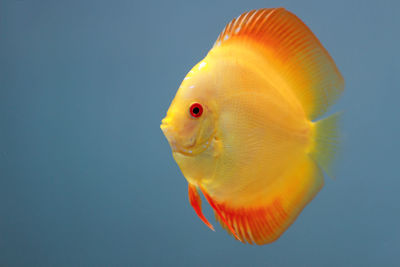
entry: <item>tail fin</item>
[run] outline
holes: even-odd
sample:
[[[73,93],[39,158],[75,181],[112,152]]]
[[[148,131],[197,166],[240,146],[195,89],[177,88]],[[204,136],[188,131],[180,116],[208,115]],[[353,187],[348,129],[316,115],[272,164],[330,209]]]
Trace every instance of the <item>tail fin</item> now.
[[[336,113],[324,119],[318,121],[314,123],[314,138],[313,136],[314,143],[309,153],[312,159],[332,178],[334,178],[334,174],[332,170],[333,162],[334,164],[335,156],[339,150],[339,144],[340,138],[339,129],[338,125],[340,117],[340,113]]]

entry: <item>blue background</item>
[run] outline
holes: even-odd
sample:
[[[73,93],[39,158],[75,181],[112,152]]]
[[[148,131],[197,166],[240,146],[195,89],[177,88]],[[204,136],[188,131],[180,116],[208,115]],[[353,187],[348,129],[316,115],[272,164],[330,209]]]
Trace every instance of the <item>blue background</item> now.
[[[395,1],[234,1],[61,1],[1,0],[0,5],[0,266],[145,266],[149,265],[196,266],[399,266],[400,230],[399,122],[400,72],[399,59],[399,4]],[[344,110],[343,123],[344,147],[336,181],[327,178],[325,187],[303,212],[291,228],[275,243],[261,247],[241,244],[228,235],[214,220],[211,208],[204,204],[206,215],[217,227],[214,234],[197,217],[188,202],[186,182],[172,158],[170,149],[158,126],[187,71],[205,55],[226,23],[243,12],[255,8],[283,6],[298,15],[312,29],[334,58],[346,81],[345,93],[332,111]]]

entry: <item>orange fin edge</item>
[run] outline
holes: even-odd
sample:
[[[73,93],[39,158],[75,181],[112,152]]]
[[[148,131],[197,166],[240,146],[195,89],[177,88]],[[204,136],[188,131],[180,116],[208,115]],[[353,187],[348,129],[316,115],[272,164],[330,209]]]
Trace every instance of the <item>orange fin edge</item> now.
[[[325,113],[332,104],[337,100],[344,89],[344,79],[331,56],[307,25],[293,13],[283,8],[271,8],[265,9],[252,10],[244,13],[227,24],[223,31],[219,35],[213,47],[214,48],[239,40],[243,44],[251,45],[246,40],[251,40],[264,48],[260,50],[260,58],[264,57],[268,64],[273,64],[280,74],[283,79],[289,84],[291,89],[302,105],[309,119],[314,120],[318,118]],[[251,46],[246,49],[256,49]]]
[[[208,202],[214,210],[217,213],[219,217],[224,223],[228,228],[231,233],[233,234],[236,239],[242,242],[244,241],[237,235],[237,234],[231,224],[227,221],[225,217],[222,213],[221,211],[215,203],[214,201],[201,186],[200,189],[203,194]]]
[[[201,203],[201,199],[198,193],[196,186],[189,183],[188,187],[188,191],[189,199],[191,205],[200,219],[213,231],[215,231],[213,225],[207,220],[202,212]]]

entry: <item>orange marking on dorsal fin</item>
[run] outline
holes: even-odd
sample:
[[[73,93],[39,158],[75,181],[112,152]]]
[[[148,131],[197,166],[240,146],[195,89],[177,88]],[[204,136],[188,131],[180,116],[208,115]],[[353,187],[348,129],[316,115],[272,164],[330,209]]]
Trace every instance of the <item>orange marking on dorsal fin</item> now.
[[[232,234],[233,234],[235,238],[242,242],[244,241],[237,235],[237,234],[230,223],[228,221],[226,217],[224,216],[219,208],[219,205],[214,202],[214,201],[201,186],[200,189],[207,200],[211,206],[218,215],[219,217],[222,221],[227,227]]]
[[[233,44],[240,45],[243,49],[258,50],[260,58],[265,58],[266,65],[272,65],[289,85],[291,89],[302,105],[308,117],[314,120],[326,112],[329,106],[335,102],[344,88],[344,81],[332,58],[317,38],[311,31],[297,16],[283,8],[274,8],[270,9],[264,9],[254,10],[244,13],[237,18],[232,20],[219,35],[215,43],[213,48],[223,47],[224,45]]]
[[[205,217],[202,212],[201,203],[201,199],[198,193],[196,186],[193,185],[189,183],[188,190],[189,200],[191,205],[194,209],[196,213],[199,217],[211,230],[215,231],[213,226],[212,225]]]

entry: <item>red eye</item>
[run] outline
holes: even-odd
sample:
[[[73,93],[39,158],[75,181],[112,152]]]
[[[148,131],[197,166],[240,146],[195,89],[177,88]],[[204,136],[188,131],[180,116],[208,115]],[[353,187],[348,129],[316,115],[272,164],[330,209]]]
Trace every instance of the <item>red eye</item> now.
[[[190,109],[189,110],[192,117],[197,118],[201,116],[203,112],[203,108],[201,104],[197,103],[193,103],[190,107]]]

